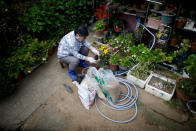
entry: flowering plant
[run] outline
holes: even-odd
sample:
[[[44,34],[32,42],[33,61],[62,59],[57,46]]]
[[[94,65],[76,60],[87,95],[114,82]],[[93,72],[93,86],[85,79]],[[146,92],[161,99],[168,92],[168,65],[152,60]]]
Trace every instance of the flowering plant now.
[[[109,19],[109,17],[111,14],[110,15],[108,11],[107,13],[106,6],[107,5],[102,4],[101,3],[100,8],[96,9],[96,12],[94,12],[95,17],[96,15],[96,20],[107,19]]]
[[[110,52],[111,54],[110,50],[111,49],[106,47],[106,46],[102,46],[98,49],[100,53],[100,59],[103,61],[105,61],[106,65],[110,57]]]

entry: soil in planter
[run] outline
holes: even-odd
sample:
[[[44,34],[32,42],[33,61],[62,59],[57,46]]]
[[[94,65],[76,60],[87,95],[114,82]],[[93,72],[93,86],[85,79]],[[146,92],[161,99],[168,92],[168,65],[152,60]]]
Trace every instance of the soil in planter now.
[[[139,76],[135,75],[134,71],[133,74],[131,71],[130,74],[144,81],[147,79],[150,74],[149,72],[148,74],[141,76],[143,77],[137,77]]]
[[[159,67],[155,67],[157,68],[153,70],[154,73],[161,74],[159,75],[165,76],[172,79],[176,79],[180,77],[179,76],[175,74],[171,71],[170,70]]]
[[[153,76],[150,81],[149,84],[150,85],[155,87],[156,88],[166,92],[170,94],[171,94],[173,90],[175,85],[169,82],[167,82],[158,78]]]

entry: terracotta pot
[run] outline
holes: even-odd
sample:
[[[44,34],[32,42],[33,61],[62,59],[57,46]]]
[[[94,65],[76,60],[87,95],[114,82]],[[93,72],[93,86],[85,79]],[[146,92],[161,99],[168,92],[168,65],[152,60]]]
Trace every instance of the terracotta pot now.
[[[19,80],[19,81],[23,79],[24,77],[24,73],[22,72],[21,71],[18,75],[17,80]]]
[[[191,97],[187,96],[184,95],[180,90],[176,88],[176,93],[177,97],[184,101],[187,101],[191,99]]]
[[[118,69],[118,65],[110,64],[109,65],[110,69],[113,71],[117,71]]]
[[[170,41],[170,45],[175,46],[177,44],[178,40],[177,38],[173,37],[172,37]]]
[[[179,88],[178,83],[179,82],[184,79],[189,79],[187,78],[179,78],[175,81],[177,82],[176,89],[176,96],[182,100],[185,101],[187,101],[191,99],[191,97],[189,96],[184,95],[183,92],[182,92],[177,88]]]
[[[99,58],[98,54],[97,56],[96,54],[94,57],[95,60],[98,60]]]
[[[96,36],[98,37],[102,37],[104,32],[104,30],[102,31],[95,31]]]
[[[54,51],[54,49],[50,49],[49,51],[48,49],[48,55],[53,55]]]
[[[121,28],[116,26],[115,28],[114,26],[114,31],[116,32],[120,32],[121,30]]]
[[[145,4],[141,4],[140,7],[142,9],[146,9],[146,5]]]
[[[196,51],[196,42],[192,42],[191,45],[191,49],[192,51]]]
[[[186,21],[184,20],[178,20],[176,26],[176,27],[180,29],[184,28],[184,27],[186,23]]]
[[[138,5],[135,3],[133,3],[133,7],[136,8],[138,8]]]
[[[106,24],[104,24],[104,30],[102,31],[106,31],[108,29],[108,25]]]

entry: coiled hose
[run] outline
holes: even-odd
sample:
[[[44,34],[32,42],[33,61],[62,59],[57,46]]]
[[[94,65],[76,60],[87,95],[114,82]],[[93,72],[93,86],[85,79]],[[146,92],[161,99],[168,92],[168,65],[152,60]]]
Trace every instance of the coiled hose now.
[[[127,88],[127,94],[120,94],[120,96],[124,96],[125,97],[117,101],[117,103],[122,102],[124,102],[120,104],[116,104],[112,103],[112,102],[108,97],[107,99],[107,103],[108,101],[109,105],[105,103],[105,102],[100,99],[99,98],[95,99],[95,104],[96,108],[100,115],[109,120],[118,123],[127,123],[133,120],[134,120],[137,115],[137,104],[136,104],[138,97],[138,91],[136,87],[133,83],[121,78],[117,77],[118,76],[125,74],[137,67],[140,63],[137,63],[136,65],[129,69],[129,70],[122,73],[118,74],[115,75],[120,84],[121,83],[122,84]],[[101,112],[97,105],[97,100],[99,101],[105,106],[111,109],[120,111],[127,110],[131,109],[131,108],[135,107],[135,114],[128,120],[122,121],[114,120],[110,118]],[[153,42],[151,48],[150,46],[150,51],[153,48],[156,40],[155,35],[151,32],[142,24],[136,19],[136,22],[140,25],[151,34],[153,38]],[[133,88],[135,90],[135,94],[133,97]]]

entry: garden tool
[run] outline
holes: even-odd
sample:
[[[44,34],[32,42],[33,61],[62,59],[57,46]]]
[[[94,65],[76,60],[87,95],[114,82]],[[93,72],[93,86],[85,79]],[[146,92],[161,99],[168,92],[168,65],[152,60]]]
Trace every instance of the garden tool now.
[[[73,89],[72,91],[71,87],[67,86],[64,82],[63,84],[65,88],[68,93],[73,93]]]

